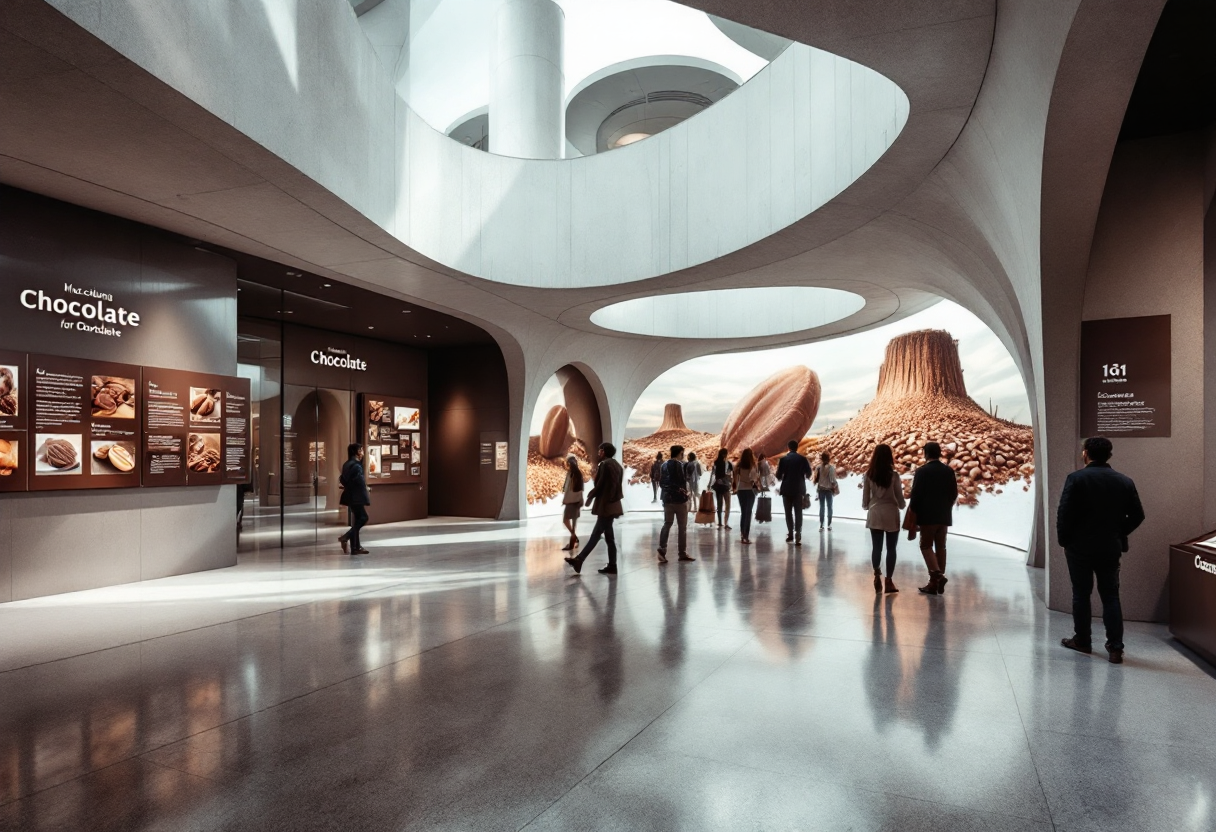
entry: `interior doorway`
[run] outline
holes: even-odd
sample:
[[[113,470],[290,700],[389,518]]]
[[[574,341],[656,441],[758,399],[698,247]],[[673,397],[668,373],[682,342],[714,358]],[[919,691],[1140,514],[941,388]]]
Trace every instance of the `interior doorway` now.
[[[283,449],[283,545],[313,544],[330,530],[346,525],[346,509],[340,505],[339,475],[346,458],[346,448],[355,434],[354,413],[354,393],[350,391],[294,385],[284,385]]]

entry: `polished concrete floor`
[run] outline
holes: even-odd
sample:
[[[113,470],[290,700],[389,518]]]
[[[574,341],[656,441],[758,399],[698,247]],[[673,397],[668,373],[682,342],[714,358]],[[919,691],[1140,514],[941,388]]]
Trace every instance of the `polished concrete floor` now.
[[[655,517],[636,515],[623,521],[620,576],[572,575],[562,562],[556,522],[380,528],[367,535],[374,553],[356,562],[328,546],[249,555],[234,569],[0,606],[0,828],[30,830],[1073,830],[1216,830],[1216,678],[1156,625],[1130,625],[1125,666],[1067,652],[1055,644],[1071,631],[1067,617],[1043,610],[1040,572],[1025,567],[1017,551],[975,541],[953,540],[951,584],[940,599],[917,595],[917,553],[903,540],[895,596],[876,597],[871,589],[867,533],[851,521],[795,550],[764,526],[750,548],[715,530],[693,531],[695,564],[655,563]]]

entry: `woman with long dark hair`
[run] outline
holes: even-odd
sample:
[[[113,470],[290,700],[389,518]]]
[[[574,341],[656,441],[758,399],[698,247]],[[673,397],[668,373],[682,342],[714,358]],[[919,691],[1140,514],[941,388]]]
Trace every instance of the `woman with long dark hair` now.
[[[751,524],[753,507],[760,484],[759,466],[756,462],[752,449],[748,447],[742,452],[739,463],[734,469],[733,482],[733,489],[738,498],[741,520],[741,544],[751,544],[749,536]]]
[[[896,548],[900,527],[900,512],[905,506],[902,482],[895,470],[892,448],[886,444],[878,444],[874,451],[863,481],[862,508],[867,511],[866,526],[870,529],[872,540],[872,564],[874,571],[873,583],[876,593],[894,593],[898,591],[892,580],[896,559]],[[880,569],[884,538],[887,550],[885,580]]]
[[[579,541],[576,532],[577,521],[580,515],[583,500],[584,480],[575,455],[571,454],[566,459],[567,472],[563,488],[563,523],[570,533],[570,540],[567,545],[563,547],[561,551],[572,551],[577,545]]]
[[[733,467],[728,458],[728,449],[720,448],[712,468],[711,487],[715,496],[718,527],[730,530],[729,519],[731,504],[731,494]]]

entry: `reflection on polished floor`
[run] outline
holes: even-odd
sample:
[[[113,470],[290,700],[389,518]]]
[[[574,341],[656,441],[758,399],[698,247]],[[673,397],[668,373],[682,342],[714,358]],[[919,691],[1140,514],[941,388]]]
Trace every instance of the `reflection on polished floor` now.
[[[635,514],[623,522],[621,575],[573,577],[562,562],[557,521],[377,529],[366,535],[374,554],[355,562],[328,548],[262,553],[234,569],[0,606],[0,828],[89,830],[516,830],[1211,830],[1216,828],[1216,681],[1158,626],[1130,624],[1125,666],[1054,647],[1070,631],[1067,617],[1043,609],[1039,576],[1012,549],[955,539],[951,582],[943,598],[917,595],[918,555],[905,539],[896,580],[904,592],[876,598],[871,588],[867,533],[851,521],[795,550],[764,526],[750,548],[714,530],[693,530],[695,564],[654,562],[655,517]]]

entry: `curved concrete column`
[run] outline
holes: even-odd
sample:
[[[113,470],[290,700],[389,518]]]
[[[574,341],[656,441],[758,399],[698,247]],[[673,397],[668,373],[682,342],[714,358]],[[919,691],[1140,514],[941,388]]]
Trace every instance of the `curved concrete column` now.
[[[562,114],[564,79],[562,66],[564,14],[561,8],[550,0],[503,0],[495,11],[489,109],[489,136],[491,152],[498,155],[537,159],[561,159],[564,134],[564,120]]]

